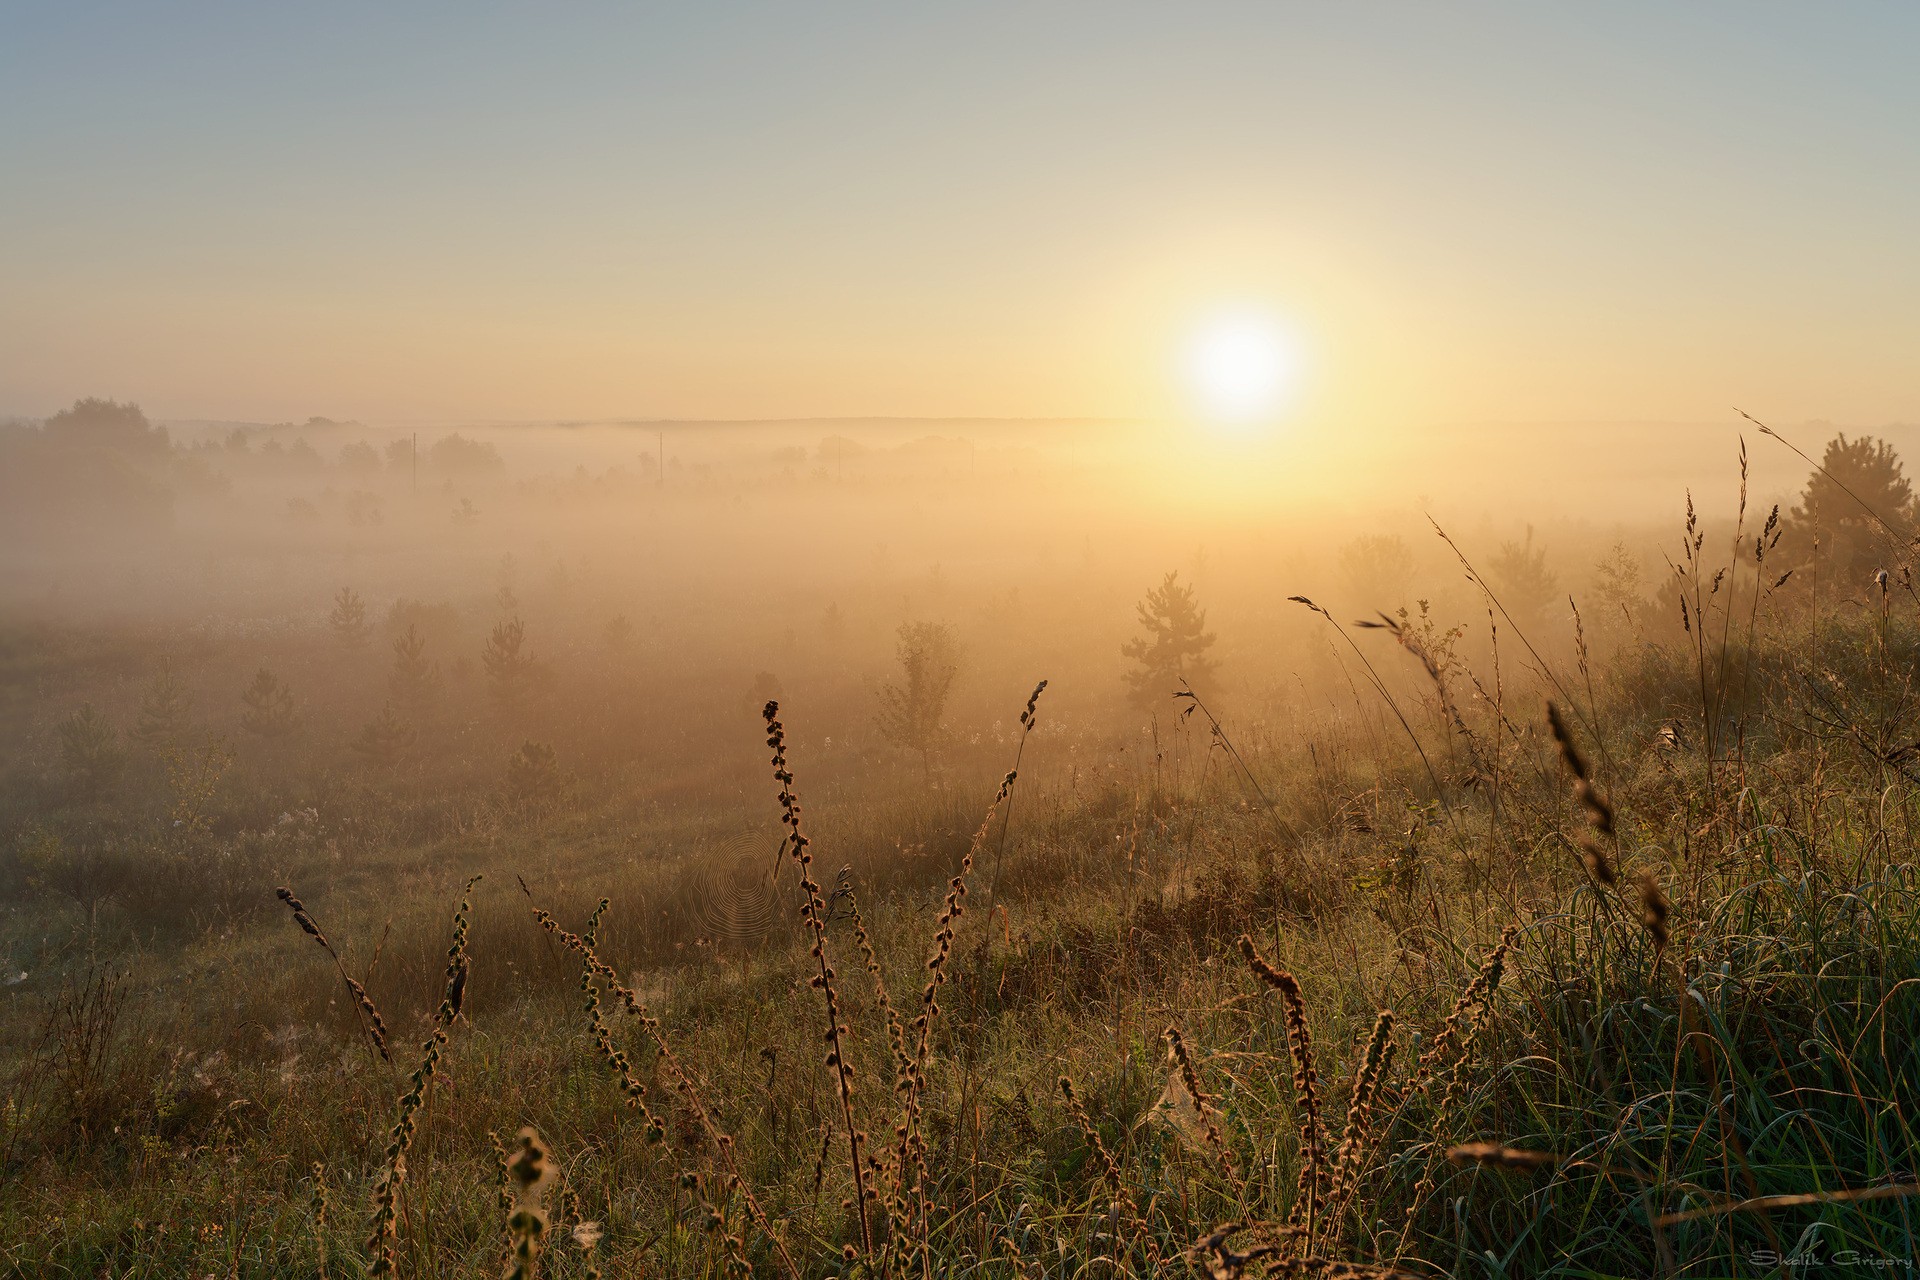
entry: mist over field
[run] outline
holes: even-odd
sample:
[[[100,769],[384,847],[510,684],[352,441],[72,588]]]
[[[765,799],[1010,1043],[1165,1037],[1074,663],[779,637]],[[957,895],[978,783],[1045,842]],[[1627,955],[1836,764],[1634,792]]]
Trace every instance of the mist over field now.
[[[1327,447],[1221,440],[1199,427],[1136,422],[859,421],[510,424],[396,430],[317,418],[298,424],[152,423],[136,405],[89,399],[45,420],[0,428],[8,494],[0,592],[15,639],[8,738],[55,785],[59,725],[86,705],[116,734],[133,734],[149,687],[164,676],[190,695],[192,733],[253,755],[243,691],[262,668],[291,690],[297,727],[272,752],[296,752],[306,787],[376,788],[396,777],[451,776],[484,789],[523,740],[552,745],[568,769],[591,773],[671,758],[673,786],[741,787],[755,774],[757,711],[772,690],[846,761],[947,786],[997,759],[966,748],[1005,731],[1008,710],[1042,675],[1052,679],[1056,726],[1129,750],[1142,727],[1176,720],[1175,686],[1129,699],[1137,602],[1172,573],[1206,617],[1205,689],[1217,707],[1267,734],[1359,715],[1346,642],[1291,597],[1310,597],[1344,625],[1405,611],[1490,662],[1489,602],[1467,572],[1483,574],[1530,642],[1564,658],[1582,610],[1599,650],[1684,634],[1674,582],[1690,503],[1718,544],[1732,537],[1744,437],[1735,427],[1435,428],[1425,448]],[[937,625],[951,638],[955,673],[936,754],[899,749],[878,727],[879,689],[897,677],[900,628]],[[403,715],[416,737],[403,757],[372,766],[354,746],[399,694],[393,646],[413,626],[433,696]],[[1746,484],[1753,511],[1794,506],[1808,467],[1785,446],[1756,436]],[[496,626],[521,624],[529,694],[504,706],[484,660]],[[1397,683],[1418,672],[1373,636],[1367,649]],[[1833,428],[1816,423],[1791,433],[1816,444]],[[1361,492],[1338,484],[1364,467]]]
[[[1766,807],[1861,770],[1879,848],[1903,833],[1910,746],[1900,742],[1918,642],[1906,540],[1919,517],[1890,430],[1581,428],[1585,466],[1528,453],[1548,429],[1449,428],[1442,447],[1319,451],[1138,422],[842,421],[511,424],[396,430],[312,418],[298,425],[150,421],[138,405],[93,398],[2,429],[7,529],[1,738],[8,904],[0,914],[14,1046],[3,1155],[64,1197],[163,1184],[169,1200],[211,1216],[190,1232],[21,1217],[14,1260],[224,1256],[264,1274],[325,1270],[359,1255],[431,1274],[414,1249],[486,1250],[487,1232],[402,1226],[408,1149],[433,1089],[447,1089],[435,1143],[452,1162],[481,1110],[528,1118],[518,1150],[495,1153],[535,1189],[512,1193],[575,1236],[575,1268],[787,1264],[792,1246],[742,1181],[737,1225],[664,1243],[641,1226],[705,1160],[733,1178],[734,1141],[791,1214],[883,1091],[822,1108],[822,1071],[885,1072],[889,1044],[902,1144],[882,1163],[867,1135],[855,1196],[888,1185],[885,1212],[832,1229],[889,1268],[948,1246],[930,1217],[944,1175],[917,1171],[964,1151],[1004,1168],[996,1196],[1029,1197],[1076,1157],[1037,1127],[1036,1100],[1105,1038],[1118,1000],[1176,1049],[1171,1078],[1140,1043],[1121,1044],[1110,1106],[1133,1110],[1127,1142],[1189,1194],[1253,1197],[1226,1121],[1288,1126],[1313,1091],[1308,1035],[1291,1022],[1205,1034],[1278,1037],[1296,1081],[1291,1107],[1227,1065],[1209,1094],[1194,1042],[1245,997],[1221,989],[1237,935],[1257,977],[1300,1000],[1258,946],[1368,1003],[1405,1007],[1434,983],[1471,1040],[1530,917],[1541,934],[1642,919],[1585,945],[1625,947],[1656,987],[1676,926],[1716,942],[1712,904],[1768,845]],[[1387,1139],[1431,1161],[1485,1127],[1454,1100],[1470,1058],[1424,1049],[1390,1086],[1393,1020],[1386,1012],[1349,1088],[1399,1090]],[[844,985],[858,960],[872,994],[836,999],[866,1019],[821,1065],[793,965],[809,953]],[[427,1057],[400,1094],[385,1166],[361,1173],[342,1090],[379,1099],[423,1026]],[[1300,1196],[1395,1165],[1348,1117],[1345,1155],[1316,1173],[1317,1126],[1294,1155]],[[207,1151],[303,1153],[246,1188],[169,1175]],[[1433,932],[1505,923],[1479,976],[1434,971]],[[372,1234],[337,1239],[316,1205],[371,1187]],[[551,1209],[536,1167],[570,1145],[580,1183]],[[583,1043],[567,1029],[567,952],[594,993]],[[1904,870],[1864,891],[1872,929],[1904,909]],[[436,1085],[451,1032],[493,1048]],[[1494,1164],[1558,1158],[1555,1141],[1485,1146]],[[666,1157],[623,1152],[621,1097]],[[1723,824],[1763,823],[1746,852],[1705,854]],[[609,1038],[602,1001],[643,1018],[643,1040]],[[449,895],[456,925],[437,995],[431,974]],[[1327,1241],[1382,1255],[1365,1228],[1327,1225]],[[916,936],[931,932],[933,982],[916,997]],[[669,1121],[632,1072],[650,1050]],[[1244,1266],[1225,1236],[1202,1245],[1229,1274]],[[1135,1208],[1136,1247],[1152,1251],[1153,1210]],[[1099,1132],[1078,1094],[1062,1117]],[[1332,486],[1366,465],[1364,494]]]
[[[258,7],[187,3],[19,8],[0,27],[0,1276],[0,1280],[678,1280],[1227,1280],[1914,1275],[1920,1227],[1920,420],[1916,13],[1885,6],[797,5]]]

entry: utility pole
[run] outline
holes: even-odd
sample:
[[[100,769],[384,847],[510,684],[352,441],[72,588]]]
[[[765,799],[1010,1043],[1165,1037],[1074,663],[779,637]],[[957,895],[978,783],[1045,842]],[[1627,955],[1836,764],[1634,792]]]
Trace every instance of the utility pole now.
[[[413,496],[417,499],[417,482],[418,462],[417,431],[411,435],[411,487]]]
[[[657,486],[664,486],[664,431],[661,430],[658,437],[657,474],[656,478]]]

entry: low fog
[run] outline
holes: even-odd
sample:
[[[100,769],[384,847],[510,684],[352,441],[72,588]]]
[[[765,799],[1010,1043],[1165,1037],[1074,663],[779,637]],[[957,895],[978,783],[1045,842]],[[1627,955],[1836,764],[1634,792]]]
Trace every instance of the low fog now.
[[[445,425],[154,423],[135,405],[95,399],[0,431],[0,977],[0,1042],[18,1043],[0,1162],[37,1171],[82,1142],[81,1178],[120,1194],[126,1131],[148,1161],[225,1148],[262,1184],[287,1151],[345,1203],[394,1183],[424,1075],[394,1099],[408,1041],[429,1025],[423,1062],[458,1044],[438,1123],[467,1166],[418,1164],[471,1199],[495,1194],[500,1126],[527,1113],[579,1155],[605,1133],[613,1187],[580,1227],[647,1254],[680,1186],[621,1154],[610,1065],[639,1090],[602,1019],[600,988],[693,1045],[717,1097],[765,1116],[741,1143],[792,1204],[817,1203],[833,1129],[812,1118],[829,1069],[804,974],[867,973],[879,1004],[848,1000],[867,1078],[908,1043],[887,983],[931,1026],[942,974],[955,969],[930,1166],[971,1122],[975,1028],[992,1028],[990,1086],[1040,1134],[1067,1130],[1030,1101],[1088,1062],[1150,1107],[1118,1130],[1155,1142],[1163,1028],[1241,1016],[1249,993],[1230,946],[1289,946],[1328,1011],[1421,1008],[1436,1029],[1453,990],[1475,991],[1473,918],[1569,920],[1557,894],[1610,914],[1591,886],[1626,883],[1590,841],[1567,850],[1569,796],[1600,831],[1621,811],[1664,814],[1637,854],[1644,989],[1670,1001],[1668,919],[1721,919],[1707,867],[1744,868],[1764,838],[1651,879],[1658,850],[1695,848],[1733,810],[1767,813],[1739,777],[1805,779],[1777,811],[1825,812],[1847,760],[1879,772],[1848,783],[1855,823],[1888,820],[1888,770],[1910,780],[1914,500],[1899,453],[1913,433],[1798,426],[1454,427],[1398,436],[1296,430],[1253,436],[1134,422],[859,421]],[[1615,799],[1597,794],[1556,706],[1568,707]],[[1557,968],[1506,1026],[1551,1026],[1536,1001],[1562,998]],[[145,1248],[162,1269],[215,1248],[205,1235]],[[605,1106],[583,1118],[537,1110],[584,1087]],[[68,1249],[65,1216],[33,1209],[47,1252]],[[391,1104],[402,1109],[384,1148],[362,1130]],[[206,1199],[135,1166],[156,1198]],[[461,1227],[455,1244],[487,1264],[498,1248]],[[627,1219],[614,1195],[650,1198]]]
[[[518,617],[542,676],[541,704],[561,705],[613,680],[674,688],[673,715],[693,718],[733,709],[770,677],[798,705],[859,737],[866,714],[844,685],[888,678],[902,624],[944,625],[961,653],[955,705],[984,718],[1042,672],[1087,711],[1121,701],[1137,601],[1172,572],[1206,612],[1214,693],[1234,708],[1270,710],[1296,696],[1339,650],[1290,596],[1307,595],[1347,622],[1405,608],[1492,640],[1473,566],[1542,645],[1566,641],[1581,610],[1597,641],[1652,623],[1662,585],[1675,574],[1687,511],[1730,537],[1744,486],[1750,522],[1792,507],[1812,467],[1749,421],[1697,426],[1448,426],[1390,436],[1292,430],[1254,441],[1194,428],[1111,422],[863,421],[555,423],[388,429],[321,418],[278,424],[150,421],[136,405],[88,399],[49,419],[0,426],[0,601],[10,625],[117,634],[130,645],[119,672],[130,682],[162,660],[230,684],[279,664],[299,698],[361,648],[368,688],[327,698],[330,717],[381,709],[380,667],[409,622],[419,626],[451,689],[483,683],[479,654],[494,625]],[[1836,430],[1819,422],[1785,430],[1802,449],[1818,450]],[[363,618],[364,635],[328,625],[345,590]],[[206,701],[211,722],[239,714],[238,686]],[[1905,446],[1917,432],[1898,427],[1877,434]],[[332,634],[338,653],[301,645]]]

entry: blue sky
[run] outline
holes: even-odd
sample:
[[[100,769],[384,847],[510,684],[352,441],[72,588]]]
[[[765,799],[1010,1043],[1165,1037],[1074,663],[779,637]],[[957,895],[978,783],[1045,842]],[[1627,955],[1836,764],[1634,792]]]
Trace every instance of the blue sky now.
[[[1738,399],[1798,417],[1874,422],[1920,415],[1920,389],[1905,369],[1920,337],[1918,9],[1899,5],[461,6],[265,5],[9,5],[0,17],[0,412],[44,413],[81,394],[129,395],[167,416],[398,418],[826,414],[1156,415],[1176,403],[1168,372],[1181,332],[1213,307],[1252,301],[1281,313],[1314,354],[1313,414],[1364,421],[1701,416]]]

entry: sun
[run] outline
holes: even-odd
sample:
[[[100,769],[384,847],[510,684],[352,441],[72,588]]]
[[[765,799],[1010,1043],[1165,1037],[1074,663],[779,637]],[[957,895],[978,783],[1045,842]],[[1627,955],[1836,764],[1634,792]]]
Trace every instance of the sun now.
[[[1299,355],[1297,345],[1273,318],[1257,311],[1243,310],[1214,315],[1195,330],[1187,343],[1183,365],[1186,383],[1200,410],[1210,419],[1226,426],[1245,427],[1273,420],[1286,406],[1298,376]]]

